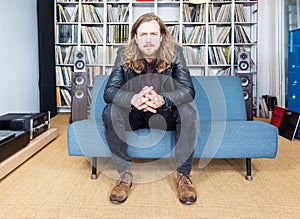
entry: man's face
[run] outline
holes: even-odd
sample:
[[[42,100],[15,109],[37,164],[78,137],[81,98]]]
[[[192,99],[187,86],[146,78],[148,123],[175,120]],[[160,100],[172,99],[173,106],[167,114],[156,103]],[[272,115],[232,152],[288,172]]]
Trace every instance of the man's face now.
[[[137,29],[137,33],[135,35],[135,40],[137,44],[145,59],[152,59],[156,57],[156,54],[160,47],[161,42],[162,40],[162,36],[160,32],[160,27],[156,20],[152,20],[154,21],[146,22],[142,23]]]

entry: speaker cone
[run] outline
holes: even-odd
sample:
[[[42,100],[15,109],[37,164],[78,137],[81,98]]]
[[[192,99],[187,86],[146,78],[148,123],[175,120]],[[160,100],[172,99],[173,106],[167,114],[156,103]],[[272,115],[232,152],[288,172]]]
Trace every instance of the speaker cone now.
[[[244,60],[248,58],[248,57],[247,53],[244,52],[240,54],[240,58]]]
[[[75,79],[75,83],[76,85],[80,85],[84,84],[85,80],[85,79],[82,75],[78,75]]]
[[[250,82],[249,78],[245,76],[241,77],[241,83],[243,87],[249,86],[248,85]]]
[[[78,59],[82,59],[84,55],[83,54],[82,52],[78,52],[77,51],[76,56]]]
[[[243,70],[247,70],[249,66],[248,62],[244,61],[241,61],[239,64],[240,69]]]
[[[75,64],[75,67],[80,70],[84,68],[85,65],[83,61],[82,60],[78,60]]]
[[[76,89],[75,94],[74,96],[78,99],[80,99],[84,97],[84,91],[82,90],[77,90]]]
[[[249,92],[247,90],[243,90],[244,96],[244,100],[248,100],[250,96]]]

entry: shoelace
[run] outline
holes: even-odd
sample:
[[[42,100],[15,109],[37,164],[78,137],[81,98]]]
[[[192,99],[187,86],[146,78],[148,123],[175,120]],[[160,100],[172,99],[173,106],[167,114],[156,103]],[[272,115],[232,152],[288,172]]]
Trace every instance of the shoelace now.
[[[130,184],[129,180],[130,182],[131,180],[129,179],[133,177],[131,173],[129,172],[125,172],[125,173],[121,175],[117,182],[117,185],[120,185],[122,183]]]
[[[178,185],[188,184],[191,185],[192,183],[192,182],[188,175],[181,175],[178,180]]]

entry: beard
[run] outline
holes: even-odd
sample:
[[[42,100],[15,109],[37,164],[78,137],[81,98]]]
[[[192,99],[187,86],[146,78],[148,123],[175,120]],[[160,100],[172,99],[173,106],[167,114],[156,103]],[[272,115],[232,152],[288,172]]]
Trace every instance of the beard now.
[[[150,42],[145,42],[145,40],[138,40],[136,41],[138,46],[140,50],[144,56],[145,57],[153,58],[157,56],[156,55],[160,47],[161,42],[160,41],[159,39],[152,39],[152,41]]]
[[[153,45],[146,45],[148,46],[144,46],[142,50],[141,50],[144,55],[149,57],[151,56],[155,57],[158,50],[158,48]]]

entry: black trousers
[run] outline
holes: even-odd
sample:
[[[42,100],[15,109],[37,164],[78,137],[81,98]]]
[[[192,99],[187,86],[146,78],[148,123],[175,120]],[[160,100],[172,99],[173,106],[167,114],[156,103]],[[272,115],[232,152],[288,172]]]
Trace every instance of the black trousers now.
[[[150,112],[144,112],[133,107],[131,110],[112,104],[107,104],[103,111],[102,115],[105,128],[105,136],[111,152],[113,160],[119,173],[121,173],[127,170],[131,167],[132,162],[127,150],[128,148],[125,135],[126,130],[136,130],[144,128],[155,128],[165,130],[176,130],[176,143],[175,154],[177,162],[177,170],[181,173],[186,174],[190,174],[193,159],[194,149],[198,134],[198,122],[197,120],[198,116],[195,109],[191,103],[185,103],[171,110],[170,109],[166,110],[161,108],[157,109],[156,115]]]

